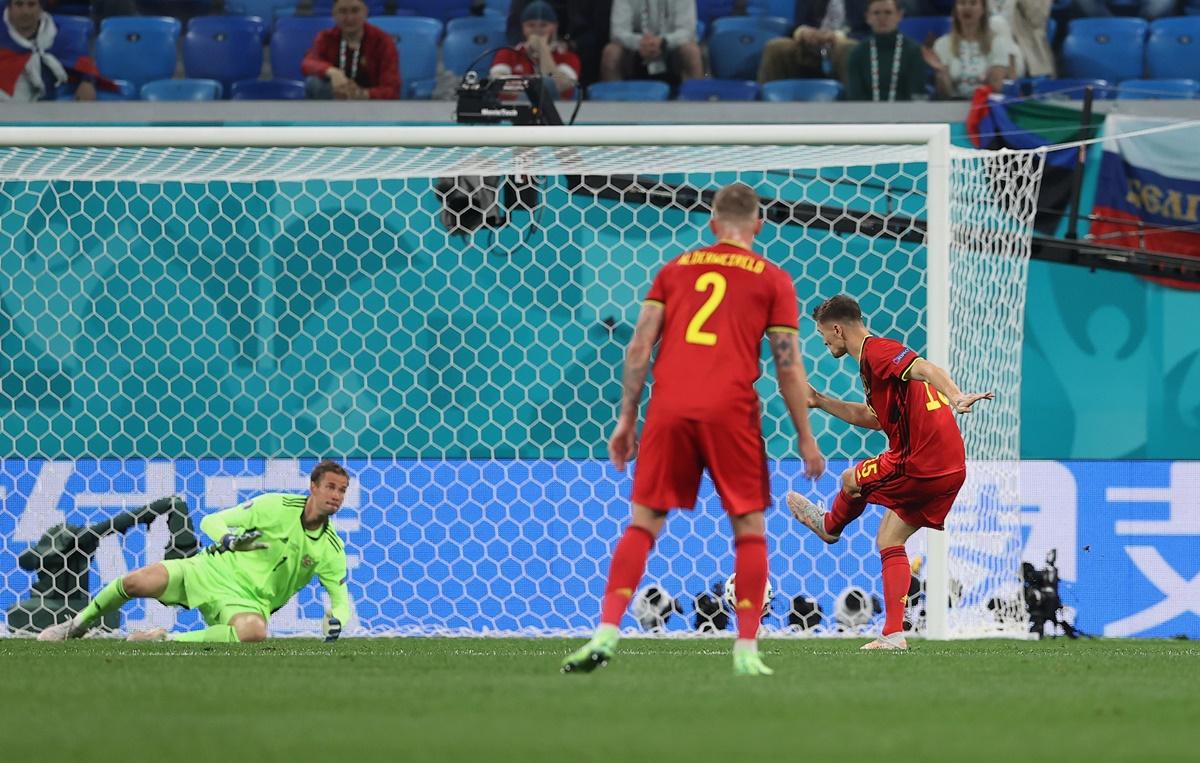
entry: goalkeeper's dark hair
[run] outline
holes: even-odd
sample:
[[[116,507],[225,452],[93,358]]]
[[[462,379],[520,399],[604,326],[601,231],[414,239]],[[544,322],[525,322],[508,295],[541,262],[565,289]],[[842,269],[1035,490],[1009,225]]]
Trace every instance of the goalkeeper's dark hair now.
[[[862,323],[863,319],[862,311],[857,301],[847,295],[837,295],[827,300],[813,310],[813,319],[818,323],[849,323],[853,322]]]
[[[315,484],[319,484],[322,478],[329,473],[334,473],[344,477],[348,480],[351,478],[347,470],[340,464],[333,460],[327,459],[322,461],[314,468],[310,474],[310,483]]]

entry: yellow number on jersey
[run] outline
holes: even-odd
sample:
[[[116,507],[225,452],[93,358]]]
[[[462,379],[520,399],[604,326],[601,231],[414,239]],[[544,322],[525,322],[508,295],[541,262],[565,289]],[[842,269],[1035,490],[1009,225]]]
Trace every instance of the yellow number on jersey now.
[[[703,325],[712,315],[723,300],[727,286],[727,279],[718,272],[706,272],[698,277],[694,287],[697,292],[707,291],[712,287],[712,292],[704,303],[695,314],[689,323],[685,337],[686,342],[706,346],[714,346],[717,342],[717,334],[702,330]]]
[[[949,404],[949,400],[939,391],[937,391],[927,382],[923,382],[925,387],[928,399],[926,405],[927,411],[932,411],[941,408],[943,404]]]

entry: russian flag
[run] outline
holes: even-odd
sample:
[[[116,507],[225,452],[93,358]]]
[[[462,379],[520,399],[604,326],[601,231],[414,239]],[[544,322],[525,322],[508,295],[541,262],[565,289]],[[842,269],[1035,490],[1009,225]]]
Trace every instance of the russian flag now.
[[[1119,140],[1106,137],[1093,209],[1094,219],[1089,228],[1096,243],[1151,251],[1200,257],[1200,151],[1195,150],[1200,138],[1200,127],[1190,127]],[[1112,136],[1179,123],[1175,120],[1109,115],[1105,127],[1106,136]],[[1156,282],[1180,288],[1200,289],[1199,285],[1159,278],[1150,278]]]

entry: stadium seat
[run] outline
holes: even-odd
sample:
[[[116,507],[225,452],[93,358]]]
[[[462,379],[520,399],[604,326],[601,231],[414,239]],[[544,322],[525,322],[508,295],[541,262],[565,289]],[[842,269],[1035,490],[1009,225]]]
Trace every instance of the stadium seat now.
[[[506,32],[506,20],[493,16],[469,16],[450,19],[445,26],[446,33],[454,32],[470,34],[479,31],[489,33],[498,32],[503,36]]]
[[[1200,83],[1193,79],[1183,78],[1166,78],[1162,79],[1147,79],[1127,80],[1119,84],[1116,96],[1118,100],[1159,100],[1192,99],[1200,96]]]
[[[1187,17],[1162,18],[1151,23],[1145,52],[1146,76],[1150,78],[1187,78],[1200,80],[1200,19]]]
[[[712,74],[715,79],[756,79],[763,49],[775,35],[761,30],[732,30],[712,33],[709,42],[709,52]]]
[[[168,17],[118,17],[103,19],[95,46],[97,67],[105,77],[129,81],[135,89],[149,81],[172,78],[176,67],[176,48],[181,25],[177,19]]]
[[[791,79],[773,81],[764,84],[761,89],[762,100],[774,102],[793,102],[836,101],[842,96],[842,86],[839,81],[831,79]]]
[[[899,30],[903,35],[916,42],[924,44],[931,38],[935,39],[950,32],[951,26],[951,20],[949,16],[906,16],[899,22]]]
[[[440,20],[424,17],[381,17],[370,20],[373,24],[392,36],[397,46],[404,97],[415,98],[419,93],[431,95],[436,81],[438,57],[438,42],[442,26]]]
[[[678,99],[682,101],[752,101],[757,99],[759,90],[757,83],[753,81],[722,79],[692,79],[683,81],[680,87]]]
[[[721,32],[736,30],[766,31],[776,37],[789,36],[792,30],[792,26],[786,18],[762,15],[754,15],[752,16],[733,16],[717,18],[711,23],[711,30],[714,35]]]
[[[368,18],[370,23],[393,35],[418,33],[426,35],[432,35],[436,42],[440,44],[445,32],[445,25],[439,20],[434,18],[411,15],[399,15],[397,16],[384,16]]]
[[[400,5],[405,8],[414,11],[416,15],[429,17],[438,19],[444,22],[457,18],[470,16],[473,0],[401,0]]]
[[[735,0],[697,0],[696,5],[698,19],[708,24],[718,18],[732,16],[734,11]]]
[[[92,39],[95,35],[93,22],[90,17],[82,16],[76,16],[54,15],[53,18],[58,29],[54,47],[60,47],[65,43],[70,43],[65,48],[72,50],[90,50]]]
[[[141,99],[147,101],[209,101],[221,99],[224,90],[223,85],[218,81],[211,79],[164,79],[147,83],[141,87],[140,94]]]
[[[222,84],[223,93],[228,93],[234,82],[257,78],[262,68],[262,47],[265,30],[262,20],[256,17],[224,16],[201,16],[189,21],[183,44],[183,58],[185,74],[190,78],[216,80]]]
[[[1034,93],[1035,82],[1052,79],[1047,75],[1044,76],[1019,78],[1014,80],[1004,80],[1002,93],[1005,98],[1026,98]]]
[[[273,80],[247,80],[234,83],[231,89],[231,100],[303,100],[306,96],[304,82],[297,80],[271,79]]]
[[[789,23],[788,34],[795,25],[796,0],[749,0],[747,4],[747,15],[773,16],[783,18]]]
[[[302,80],[303,76],[300,69],[301,62],[319,32],[334,25],[331,17],[283,17],[276,20],[274,32],[271,38],[269,54],[273,78]]]
[[[1063,76],[1067,78],[1096,78],[1116,82],[1126,79],[1135,79],[1142,76],[1145,41],[1148,25],[1145,20],[1136,18],[1087,18],[1072,20],[1062,46]]]
[[[629,80],[623,81],[595,83],[588,88],[588,99],[595,101],[665,101],[669,99],[670,87],[667,83],[655,80]]]
[[[386,15],[387,11],[385,0],[364,0],[368,11],[368,21],[373,23],[373,17]],[[310,15],[315,16],[331,16],[332,12],[333,0],[313,0]],[[296,0],[288,0],[294,4]]]
[[[227,15],[255,17],[262,18],[268,34],[275,18],[293,12],[297,0],[225,0],[224,11]]]
[[[495,11],[498,15],[507,16],[511,8],[511,0],[485,0],[485,11]]]
[[[1087,86],[1092,86],[1095,99],[1112,99],[1116,92],[1110,82],[1102,79],[1036,79],[1033,83],[1033,95],[1038,96],[1045,96],[1057,99],[1076,100],[1083,100]]]
[[[459,75],[467,74],[468,68],[481,74],[485,74],[489,71],[494,53],[488,52],[507,44],[504,28],[502,28],[495,30],[478,30],[471,32],[448,32],[443,43],[442,52],[444,69]]]

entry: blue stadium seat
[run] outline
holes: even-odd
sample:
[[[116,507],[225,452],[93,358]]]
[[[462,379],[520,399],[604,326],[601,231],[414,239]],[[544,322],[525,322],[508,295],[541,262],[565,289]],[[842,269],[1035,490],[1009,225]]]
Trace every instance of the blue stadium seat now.
[[[332,8],[334,0],[313,0],[310,15],[315,16],[332,16]],[[372,17],[386,15],[386,5],[385,0],[364,0],[368,11],[368,22],[373,21]],[[294,4],[296,0],[288,0]]]
[[[1119,84],[1116,96],[1118,100],[1160,100],[1193,99],[1200,96],[1200,83],[1193,79],[1183,78],[1165,78],[1161,79],[1145,79],[1127,80]]]
[[[1047,75],[1035,77],[1025,77],[1012,80],[1004,80],[1002,94],[1007,98],[1023,98],[1032,95],[1034,91],[1035,84],[1040,81],[1053,79]]]
[[[1145,41],[1148,25],[1145,20],[1137,18],[1087,18],[1072,20],[1062,46],[1063,76],[1069,78],[1098,78],[1114,82],[1142,77]]]
[[[498,15],[507,16],[511,7],[511,0],[486,0],[485,5],[485,11],[495,11]]]
[[[1145,52],[1146,76],[1150,78],[1188,78],[1200,80],[1200,19],[1190,17],[1161,18],[1151,23]]]
[[[442,46],[443,65],[445,69],[458,75],[466,74],[468,67],[481,74],[485,74],[489,71],[494,53],[484,54],[491,50],[507,45],[504,29],[498,30],[479,30],[472,32],[448,32]]]
[[[761,90],[762,100],[774,102],[794,102],[837,101],[842,95],[842,86],[839,81],[831,79],[791,79],[772,81],[764,84]]]
[[[334,25],[331,17],[283,17],[276,20],[274,32],[271,38],[269,54],[273,78],[302,80],[303,76],[300,69],[301,62],[319,32]]]
[[[789,24],[789,33],[796,22],[795,16],[797,3],[793,0],[750,0],[747,4],[747,15],[753,15],[772,16],[784,18]]]
[[[628,80],[624,81],[594,83],[588,89],[588,99],[595,101],[667,101],[670,94],[670,86],[665,82],[654,80]]]
[[[203,16],[193,18],[189,21],[183,44],[183,58],[185,73],[188,78],[216,80],[221,83],[225,94],[234,82],[257,78],[262,68],[262,48],[265,31],[263,21],[256,17],[228,16]]]
[[[950,32],[951,26],[951,20],[949,16],[906,16],[899,22],[899,31],[905,36],[920,44],[924,44],[931,38],[935,39]]]
[[[126,101],[137,100],[138,96],[138,89],[133,83],[126,80],[117,79],[113,81],[114,85],[119,89],[115,92],[110,92],[97,88],[97,99],[101,101]]]
[[[63,43],[69,43],[69,50],[90,50],[91,42],[95,34],[93,22],[90,17],[78,16],[54,15],[53,18],[58,30],[54,47],[59,47]]]
[[[473,0],[401,0],[400,5],[405,8],[415,11],[417,15],[435,18],[445,22],[455,18],[470,16]]]
[[[682,101],[752,101],[758,98],[759,87],[755,81],[719,79],[692,79],[683,81],[680,87],[678,99]]]
[[[729,16],[733,16],[735,0],[697,0],[696,4],[697,12],[697,18],[706,23],[710,23],[717,18]]]
[[[128,81],[136,88],[149,81],[172,78],[176,67],[176,48],[181,23],[174,17],[111,17],[102,21],[96,43],[96,59],[99,70],[106,77]]]
[[[231,100],[303,100],[306,96],[304,82],[297,80],[274,79],[270,80],[247,80],[234,83],[231,89]]]
[[[489,33],[498,32],[502,34],[506,33],[506,19],[493,16],[468,16],[450,19],[446,24],[445,29],[447,33],[454,32],[472,34],[478,31]]]
[[[705,39],[707,31],[706,25],[704,21],[697,19],[696,38],[697,41],[701,41]]]
[[[274,18],[294,12],[296,0],[225,0],[224,11],[227,15],[257,17],[263,20],[269,33]]]
[[[755,15],[751,16],[733,16],[717,18],[711,23],[711,30],[714,35],[725,31],[738,30],[760,30],[768,32],[774,37],[789,36],[792,30],[792,26],[786,18],[762,15]]]
[[[418,33],[433,36],[436,42],[440,43],[445,32],[445,26],[442,21],[434,18],[411,15],[398,15],[396,16],[386,16],[372,17],[368,19],[370,23],[394,35]]]
[[[369,21],[392,36],[397,47],[404,98],[414,98],[421,94],[426,98],[431,95],[436,81],[438,58],[438,41],[442,26],[440,20],[424,17],[378,17]]]
[[[734,30],[711,34],[709,45],[709,52],[712,74],[715,79],[756,79],[763,49],[775,35],[761,30]]]
[[[147,83],[142,86],[140,92],[141,99],[147,101],[209,101],[221,99],[224,90],[221,83],[212,79],[164,79]]]
[[[1087,86],[1092,86],[1095,99],[1112,99],[1115,95],[1115,90],[1109,81],[1101,79],[1047,79],[1038,79],[1033,82],[1033,95],[1038,96],[1047,96],[1058,99],[1077,100],[1083,100]]]

